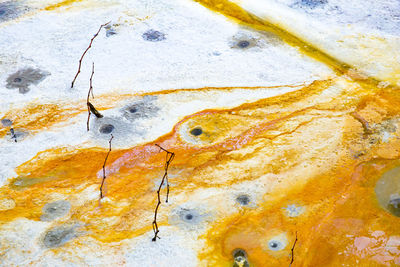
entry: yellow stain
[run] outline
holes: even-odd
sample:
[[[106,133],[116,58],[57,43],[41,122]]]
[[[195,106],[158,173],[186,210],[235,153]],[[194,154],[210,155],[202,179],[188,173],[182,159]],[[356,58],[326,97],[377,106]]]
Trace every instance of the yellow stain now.
[[[300,37],[281,26],[260,18],[255,15],[248,12],[238,5],[228,0],[193,0],[212,10],[230,18],[240,24],[246,25],[255,29],[269,32],[274,34],[281,38],[285,42],[290,45],[297,48],[301,52],[310,57],[328,66],[339,75],[346,74],[355,81],[366,87],[376,86],[382,81],[378,79],[364,74],[357,70],[357,66],[353,66],[350,62],[345,62],[329,54],[329,51],[326,51],[304,40]],[[390,86],[395,86],[398,80],[388,79],[384,81],[390,82]],[[398,63],[394,61],[395,65],[390,66],[394,67],[398,65]]]
[[[52,11],[50,10],[55,10],[59,8],[72,5],[72,4],[77,2],[81,2],[84,0],[64,0],[66,1],[62,1],[58,3],[50,5],[46,7],[45,6],[45,10]]]
[[[142,235],[152,229],[151,224],[157,199],[156,188],[164,172],[165,156],[154,144],[159,144],[176,155],[169,170],[171,186],[170,197],[172,206],[162,205],[158,217],[159,226],[170,224],[169,215],[175,206],[182,204],[194,194],[201,194],[210,188],[223,193],[210,196],[205,203],[215,208],[215,215],[200,238],[206,245],[197,253],[202,266],[234,266],[233,251],[243,249],[251,266],[289,266],[293,252],[294,266],[400,266],[400,234],[394,188],[400,188],[399,178],[394,170],[400,165],[400,92],[393,87],[377,86],[379,82],[362,74],[276,25],[255,17],[229,1],[219,0],[197,0],[209,8],[255,28],[272,32],[310,56],[328,65],[339,74],[348,74],[354,81],[339,78],[314,82],[292,92],[227,109],[208,109],[182,118],[169,133],[152,142],[127,149],[112,149],[106,165],[107,170],[114,170],[106,176],[105,200],[99,201],[102,165],[109,150],[97,148],[56,148],[43,151],[15,169],[17,175],[0,189],[0,227],[22,217],[39,222],[45,204],[64,198],[72,204],[68,215],[54,221],[54,226],[68,222],[80,222],[87,236],[105,243],[117,242]],[[20,109],[11,111],[3,117],[13,120],[15,127],[37,132],[53,127],[86,111],[85,100],[67,104],[43,104],[31,103]],[[262,189],[262,194],[250,199],[252,205],[242,206],[236,210],[228,205],[231,189],[248,182]],[[110,94],[95,97],[99,111],[115,107],[122,101],[135,96]],[[170,94],[177,98],[191,90],[167,90],[148,94],[153,95]],[[235,87],[223,88],[201,88],[190,91],[207,93],[215,89],[229,94]],[[46,8],[50,10],[71,4],[76,1],[64,1]],[[380,180],[389,183],[390,187],[376,187]],[[80,245],[75,239],[64,246]],[[0,129],[1,137],[10,129]],[[257,90],[265,87],[250,87],[246,90]],[[0,248],[6,250],[8,245],[1,243]],[[54,248],[55,253],[62,248]]]
[[[386,170],[398,165],[400,143],[396,139],[399,135],[400,122],[395,120],[400,111],[400,94],[396,91],[369,91],[350,82],[344,85],[336,79],[316,82],[299,90],[230,109],[202,111],[182,119],[171,133],[153,142],[129,149],[111,151],[106,168],[119,164],[119,170],[110,174],[106,180],[106,200],[100,204],[98,199],[101,167],[107,153],[106,149],[88,148],[75,150],[64,148],[52,149],[41,153],[15,170],[19,174],[0,190],[4,207],[0,211],[0,225],[22,217],[39,221],[44,205],[61,197],[68,200],[72,206],[69,217],[56,222],[73,221],[82,222],[88,235],[103,242],[115,242],[141,235],[151,230],[151,223],[156,202],[157,178],[162,178],[165,156],[154,144],[159,144],[177,155],[170,168],[171,181],[171,199],[185,199],[195,192],[211,188],[228,187],[246,181],[262,181],[268,193],[262,196],[257,208],[243,207],[242,212],[228,215],[213,221],[202,238],[206,240],[206,246],[198,254],[203,266],[233,266],[233,250],[240,248],[246,251],[249,262],[255,266],[280,266],[290,263],[291,248],[297,231],[298,242],[295,248],[295,261],[297,266],[336,265],[340,263],[355,264],[394,264],[400,255],[394,250],[388,254],[379,242],[390,239],[399,234],[395,217],[380,206],[374,192],[375,184]],[[158,225],[167,225],[171,207],[161,205]],[[394,137],[384,142],[380,134],[385,128],[389,119],[396,127],[390,130]],[[304,208],[298,217],[290,217],[284,208],[291,205],[298,205]],[[363,239],[373,249],[383,250],[378,256],[369,250],[358,252],[365,245]],[[269,244],[277,238],[283,248],[276,251],[270,249]],[[188,137],[195,127],[202,128],[202,135]],[[366,136],[360,118],[367,122],[370,132]],[[216,206],[223,215],[228,211],[222,206]],[[218,196],[208,201],[227,201]],[[170,92],[178,97],[182,91]],[[332,99],[325,94],[331,90]],[[345,90],[334,91],[338,86]]]

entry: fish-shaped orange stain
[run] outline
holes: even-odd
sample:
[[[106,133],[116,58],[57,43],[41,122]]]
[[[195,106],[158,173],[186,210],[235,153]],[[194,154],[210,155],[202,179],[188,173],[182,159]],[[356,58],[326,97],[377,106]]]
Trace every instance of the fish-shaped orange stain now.
[[[294,266],[336,266],[341,264],[388,265],[398,263],[399,251],[392,247],[388,249],[387,244],[396,244],[400,234],[396,227],[399,219],[379,205],[374,190],[376,182],[387,169],[396,165],[400,152],[400,121],[397,117],[400,112],[400,93],[395,90],[366,89],[349,81],[338,79],[315,82],[299,90],[230,109],[202,111],[182,119],[170,133],[150,143],[123,150],[113,149],[108,159],[105,197],[99,205],[99,188],[101,181],[101,167],[108,150],[95,148],[83,149],[54,149],[43,152],[16,169],[18,176],[0,190],[3,199],[15,201],[15,207],[0,211],[1,225],[23,216],[32,220],[40,220],[44,205],[55,200],[66,199],[72,204],[68,215],[56,220],[56,225],[72,221],[79,222],[86,234],[103,242],[115,242],[134,237],[150,231],[157,196],[156,191],[164,171],[165,155],[155,144],[175,153],[175,158],[169,169],[171,187],[169,204],[161,204],[158,216],[158,225],[168,225],[170,211],[187,201],[198,192],[210,189],[221,190],[221,194],[210,195],[203,200],[205,205],[215,210],[206,224],[207,231],[201,236],[206,246],[198,253],[203,266],[239,266],[233,255],[234,251],[243,250],[246,258],[242,260],[253,266],[285,266],[291,262],[291,250],[297,231],[298,241],[294,249]],[[259,189],[259,194],[251,195],[237,211],[228,205],[231,189],[245,183],[252,184]],[[71,240],[67,245],[72,245],[77,241]],[[178,98],[181,92],[175,92]]]

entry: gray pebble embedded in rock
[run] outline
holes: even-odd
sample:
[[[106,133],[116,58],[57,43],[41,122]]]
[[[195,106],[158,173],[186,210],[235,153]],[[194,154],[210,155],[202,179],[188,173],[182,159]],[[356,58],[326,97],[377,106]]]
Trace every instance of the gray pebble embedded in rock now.
[[[45,247],[49,248],[53,248],[62,246],[70,240],[76,236],[75,229],[78,226],[74,225],[60,225],[62,226],[57,226],[49,230],[45,235],[43,239],[43,243]]]
[[[57,218],[61,217],[65,215],[69,212],[71,206],[69,202],[64,200],[60,200],[54,202],[48,203],[44,206],[42,210],[43,214],[40,216],[41,221],[51,221]]]

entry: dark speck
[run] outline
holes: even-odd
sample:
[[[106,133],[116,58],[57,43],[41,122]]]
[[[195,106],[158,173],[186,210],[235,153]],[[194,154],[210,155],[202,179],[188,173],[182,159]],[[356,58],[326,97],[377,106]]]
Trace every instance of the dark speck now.
[[[268,242],[268,246],[270,250],[277,251],[282,250],[284,248],[284,244],[283,244],[278,240],[272,240]]]
[[[201,135],[203,132],[201,128],[199,127],[192,129],[190,132],[192,135],[197,136]]]
[[[110,124],[105,124],[100,127],[99,132],[105,134],[109,134],[114,130],[114,126]]]
[[[238,44],[238,47],[243,48],[245,48],[249,46],[250,44],[250,42],[245,40],[242,41],[241,40]]]
[[[248,205],[250,201],[250,200],[249,196],[245,195],[241,195],[237,197],[236,200],[239,204],[244,205]]]
[[[271,242],[270,245],[270,247],[274,248],[278,247],[278,244],[275,242]]]
[[[182,209],[179,213],[181,220],[187,223],[194,224],[198,223],[201,221],[201,217],[199,213],[195,210],[191,209]]]
[[[162,41],[166,39],[164,33],[151,29],[142,34],[142,38],[147,41],[156,42]]]
[[[156,104],[155,106],[154,99],[156,99],[149,96],[146,96],[141,99],[139,101],[139,99],[133,103],[126,106],[121,110],[125,118],[126,118],[131,121],[134,121],[138,119],[149,118],[157,116],[158,112],[160,109]]]

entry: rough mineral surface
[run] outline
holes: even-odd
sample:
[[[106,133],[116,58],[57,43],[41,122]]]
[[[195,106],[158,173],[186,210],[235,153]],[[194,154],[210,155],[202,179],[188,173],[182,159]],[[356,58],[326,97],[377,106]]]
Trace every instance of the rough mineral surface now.
[[[273,266],[398,266],[400,262],[400,5],[398,0],[373,1],[311,0],[122,0],[103,1],[82,0],[28,0],[0,2],[0,266]],[[153,225],[156,210],[159,238],[154,238]],[[97,111],[88,118],[89,102]],[[176,156],[169,163],[167,150]],[[167,170],[168,184],[164,176]]]

